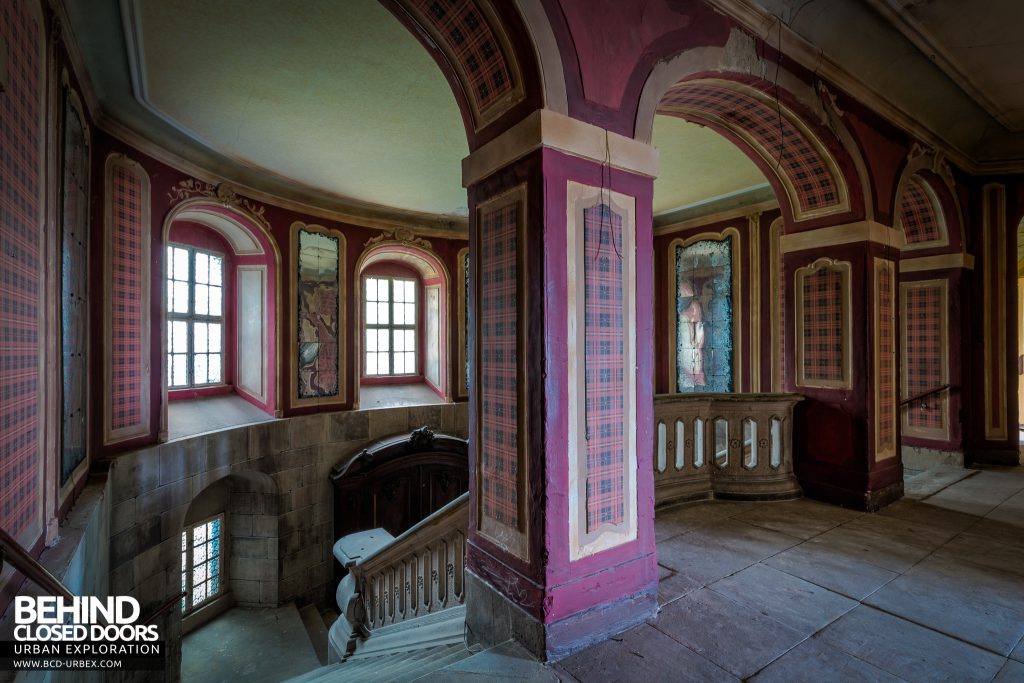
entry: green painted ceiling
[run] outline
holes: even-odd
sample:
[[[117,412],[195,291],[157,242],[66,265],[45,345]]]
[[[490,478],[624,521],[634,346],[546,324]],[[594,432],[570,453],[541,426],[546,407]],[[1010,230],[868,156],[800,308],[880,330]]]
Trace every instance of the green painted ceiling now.
[[[417,40],[376,0],[304,0],[301,12],[286,1],[210,0],[136,0],[136,41],[139,45],[141,98],[154,112],[208,148],[242,164],[324,192],[385,206],[444,216],[466,215],[466,194],[461,185],[461,160],[468,152],[461,116],[445,77]],[[734,145],[712,131],[671,117],[657,116],[652,141],[661,151],[661,174],[655,185],[655,214],[764,184],[764,176]]]

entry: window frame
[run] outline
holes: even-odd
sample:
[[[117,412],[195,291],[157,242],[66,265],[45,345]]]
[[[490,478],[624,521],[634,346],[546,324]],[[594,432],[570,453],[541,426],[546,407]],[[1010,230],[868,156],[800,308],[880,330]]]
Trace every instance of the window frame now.
[[[361,331],[364,348],[362,354],[362,375],[364,379],[372,380],[398,378],[416,378],[422,375],[421,369],[423,346],[421,339],[422,285],[421,279],[406,275],[385,275],[365,274],[361,281],[362,297]],[[369,303],[366,298],[368,290],[367,282],[370,279],[388,282],[389,324],[372,323],[368,323]],[[372,329],[379,330],[386,329],[389,333],[389,347],[387,351],[389,373],[368,374],[367,358],[369,353],[382,353],[378,351],[370,351],[367,343],[367,331]],[[413,331],[413,349],[414,371],[410,373],[393,373],[395,353],[405,353],[407,349],[400,352],[395,352],[395,330]],[[406,304],[410,302],[395,302],[394,285],[396,281],[413,282],[413,324],[394,324],[396,303]]]
[[[182,589],[185,594],[182,598],[182,616],[186,617],[224,597],[228,593],[227,578],[227,548],[225,542],[227,538],[226,514],[222,512],[193,523],[186,523],[182,531],[188,540],[186,544],[186,549],[180,552],[185,554],[187,565],[182,567],[181,574],[184,585]],[[195,529],[210,523],[216,520],[220,520],[220,549],[217,556],[218,566],[218,591],[212,595],[208,592],[206,597],[198,604],[192,603],[192,592],[193,588],[192,573],[195,568],[194,557],[195,544],[191,541]],[[205,583],[209,584],[211,579],[207,578]],[[210,563],[209,557],[205,562]]]
[[[187,383],[183,385],[173,385],[169,366],[167,370],[167,388],[169,392],[206,389],[226,386],[227,348],[227,313],[228,299],[226,295],[228,274],[226,255],[211,249],[183,243],[169,241],[166,245],[166,249],[176,248],[185,250],[189,252],[188,295],[188,312],[184,314],[171,311],[168,305],[170,298],[170,282],[179,280],[170,278],[170,263],[166,269],[167,273],[164,279],[164,288],[166,293],[164,306],[167,328],[167,348],[164,362],[169,362],[170,356],[175,355],[171,348],[170,325],[175,321],[186,322],[187,349],[185,353]],[[196,353],[194,347],[194,326],[196,322],[220,324],[221,330],[221,349],[219,353],[221,358],[220,381],[196,384],[194,374],[194,360]],[[195,291],[197,284],[210,284],[195,282],[195,260],[198,253],[219,258],[221,262],[221,316],[202,315],[195,313]]]

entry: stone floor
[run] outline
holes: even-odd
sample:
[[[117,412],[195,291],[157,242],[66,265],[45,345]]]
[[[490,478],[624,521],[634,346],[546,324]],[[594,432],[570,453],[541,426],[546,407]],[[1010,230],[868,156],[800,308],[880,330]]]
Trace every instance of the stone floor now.
[[[424,383],[415,384],[385,385],[366,385],[360,387],[359,406],[364,409],[441,404],[446,402]]]
[[[321,665],[295,604],[290,603],[275,609],[254,609],[234,608],[184,637],[182,644],[181,682],[186,683],[233,683],[240,680],[249,683],[275,683],[297,676]]]
[[[655,524],[661,575],[659,598],[662,606],[658,617],[620,636],[598,644],[531,676],[538,679],[555,675],[567,681],[812,681],[1024,681],[1024,469],[988,468],[955,478],[944,486],[929,481],[920,500],[905,499],[876,514],[859,513],[807,500],[757,504],[711,502],[658,511]]]
[[[168,441],[226,428],[276,419],[236,394],[226,394],[206,398],[168,402]]]

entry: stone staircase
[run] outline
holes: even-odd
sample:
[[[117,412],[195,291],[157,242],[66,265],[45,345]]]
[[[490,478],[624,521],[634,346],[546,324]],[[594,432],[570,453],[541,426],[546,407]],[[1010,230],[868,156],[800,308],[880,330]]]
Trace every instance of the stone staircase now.
[[[476,654],[463,644],[459,643],[422,648],[406,652],[397,651],[360,658],[352,658],[344,662],[321,667],[291,680],[287,683],[378,682],[398,682],[414,681]]]

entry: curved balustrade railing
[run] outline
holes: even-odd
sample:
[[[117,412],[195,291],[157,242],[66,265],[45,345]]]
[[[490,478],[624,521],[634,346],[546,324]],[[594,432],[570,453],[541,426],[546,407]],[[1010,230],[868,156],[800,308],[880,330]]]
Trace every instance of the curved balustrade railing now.
[[[713,498],[768,500],[798,497],[801,491],[793,473],[792,440],[793,407],[804,397],[797,394],[761,393],[757,394],[676,394],[656,396],[654,401],[655,431],[654,471],[656,505]]]

